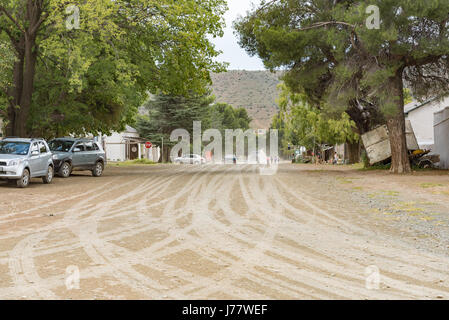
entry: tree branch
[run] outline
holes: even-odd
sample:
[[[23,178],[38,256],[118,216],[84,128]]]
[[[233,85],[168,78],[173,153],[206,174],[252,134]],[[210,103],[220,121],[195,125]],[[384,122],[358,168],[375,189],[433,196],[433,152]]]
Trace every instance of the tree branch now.
[[[18,27],[21,32],[25,33],[25,31],[20,25],[17,20],[15,20],[12,16],[4,7],[0,5],[0,11],[4,12],[4,13],[9,19],[10,20]]]
[[[414,59],[410,58],[406,59],[406,65],[407,67],[414,66],[422,66],[428,64],[437,62],[437,61],[443,57],[443,55],[432,55],[419,59]]]
[[[44,14],[39,20],[36,24],[36,25],[33,26],[30,31],[30,34],[34,34],[39,28],[42,24],[48,17],[49,16],[49,12],[48,12]]]
[[[308,30],[319,28],[329,25],[342,25],[346,26],[351,27],[354,29],[356,28],[356,25],[353,25],[345,22],[335,21],[330,21],[328,22],[321,22],[313,24],[311,26],[298,29],[299,31],[303,31]]]

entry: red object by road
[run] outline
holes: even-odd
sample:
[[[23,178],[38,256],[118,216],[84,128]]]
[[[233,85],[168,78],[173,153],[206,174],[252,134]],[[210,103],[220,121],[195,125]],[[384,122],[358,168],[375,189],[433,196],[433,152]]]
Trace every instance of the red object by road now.
[[[153,147],[151,146],[153,146],[151,142],[146,142],[145,145],[146,148],[149,149]]]

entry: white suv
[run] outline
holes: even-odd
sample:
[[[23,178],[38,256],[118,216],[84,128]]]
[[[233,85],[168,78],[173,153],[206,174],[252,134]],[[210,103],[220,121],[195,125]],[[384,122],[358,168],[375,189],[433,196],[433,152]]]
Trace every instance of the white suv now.
[[[52,159],[52,154],[45,140],[41,139],[32,139],[6,138],[0,141],[0,179],[16,183],[17,187],[22,188],[26,188],[29,184],[31,178],[41,178],[45,184],[51,183],[54,175],[54,165]]]

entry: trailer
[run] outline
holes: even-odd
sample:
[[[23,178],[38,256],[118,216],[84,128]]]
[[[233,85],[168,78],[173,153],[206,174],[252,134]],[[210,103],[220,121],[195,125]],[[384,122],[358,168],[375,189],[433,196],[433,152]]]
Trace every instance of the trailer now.
[[[383,162],[385,162],[391,158],[391,148],[387,126],[383,125],[361,136],[371,166],[372,165]],[[420,161],[421,158],[428,155],[429,151],[424,150],[420,150],[419,146],[410,121],[407,119],[405,123],[406,127],[406,133],[407,147],[409,151],[412,162],[425,165],[426,167],[430,165],[427,158],[426,161]]]

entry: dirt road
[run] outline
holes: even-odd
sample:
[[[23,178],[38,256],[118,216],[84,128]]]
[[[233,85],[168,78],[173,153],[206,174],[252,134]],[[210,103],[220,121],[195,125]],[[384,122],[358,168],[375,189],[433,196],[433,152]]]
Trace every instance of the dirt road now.
[[[43,185],[38,181],[23,191],[0,182],[0,298],[7,299],[407,299],[449,299],[449,174],[420,173],[405,177],[395,177],[383,172],[360,172],[351,168],[281,165],[276,175],[262,176],[256,166],[160,166],[109,167],[102,178],[97,179],[81,173],[66,180],[58,179],[51,185]]]

